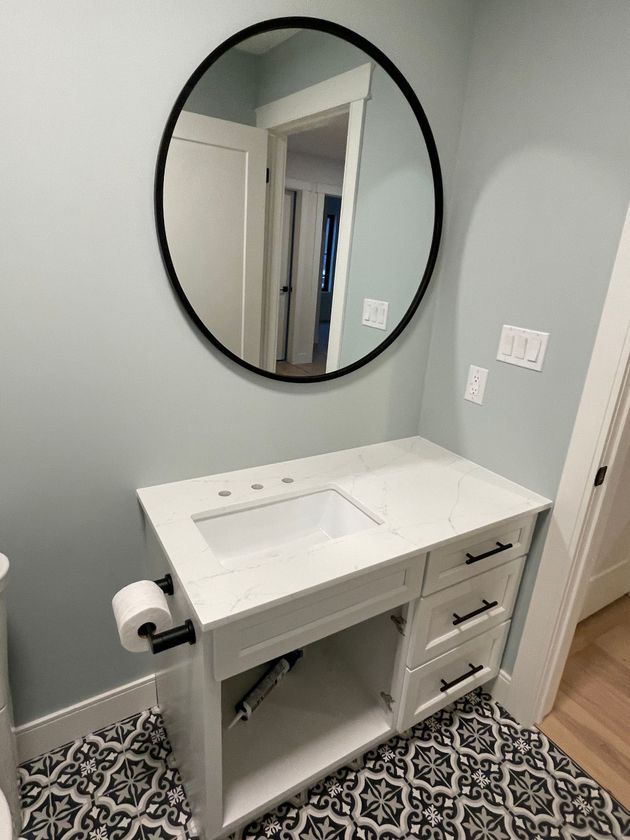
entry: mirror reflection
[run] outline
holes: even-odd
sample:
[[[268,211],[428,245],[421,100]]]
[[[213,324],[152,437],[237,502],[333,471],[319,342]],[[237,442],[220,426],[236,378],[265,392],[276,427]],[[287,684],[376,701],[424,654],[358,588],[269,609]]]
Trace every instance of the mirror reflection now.
[[[162,204],[164,236],[171,276],[199,325],[234,356],[264,373],[285,377],[319,377],[359,363],[391,336],[411,308],[427,267],[434,234],[436,207],[433,172],[425,137],[409,103],[394,80],[364,52],[340,37],[312,29],[275,29],[245,39],[216,59],[190,90],[170,137],[164,165]]]

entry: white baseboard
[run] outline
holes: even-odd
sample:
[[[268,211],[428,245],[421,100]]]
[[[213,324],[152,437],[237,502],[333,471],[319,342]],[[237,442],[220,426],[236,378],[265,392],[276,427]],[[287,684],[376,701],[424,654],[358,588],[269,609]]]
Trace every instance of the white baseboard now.
[[[149,675],[45,716],[16,728],[16,734],[18,761],[21,763],[108,725],[157,704],[156,685],[154,675]]]
[[[511,675],[501,668],[495,680],[489,687],[490,692],[494,700],[495,700],[508,711],[510,711]]]

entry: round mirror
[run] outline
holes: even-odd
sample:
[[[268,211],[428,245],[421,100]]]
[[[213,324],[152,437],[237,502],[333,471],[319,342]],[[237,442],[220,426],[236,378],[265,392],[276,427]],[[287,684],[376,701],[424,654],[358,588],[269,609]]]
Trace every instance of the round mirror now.
[[[156,212],[159,241],[170,279],[192,321],[214,345],[240,364],[266,376],[294,381],[316,381],[340,376],[370,361],[393,341],[406,326],[425,293],[437,255],[442,219],[442,188],[438,156],[427,118],[410,85],[387,57],[365,39],[336,24],[311,18],[281,18],[252,26],[224,42],[196,70],[182,90],[169,119],[159,152],[156,182]]]

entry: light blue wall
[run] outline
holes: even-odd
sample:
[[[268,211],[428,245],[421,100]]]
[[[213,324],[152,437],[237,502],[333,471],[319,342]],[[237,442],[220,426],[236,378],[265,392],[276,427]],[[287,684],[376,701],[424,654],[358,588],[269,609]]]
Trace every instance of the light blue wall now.
[[[421,434],[544,494],[555,496],[630,193],[630,50],[630,5],[624,0],[525,0],[482,0],[476,25],[455,185],[455,197],[442,269],[419,429]],[[548,331],[552,334],[542,374],[496,362],[500,330],[503,323]],[[538,564],[542,540],[540,534],[532,550],[504,666],[511,667]],[[490,373],[483,407],[462,400],[470,363],[487,367]]]
[[[210,72],[205,72],[191,92],[184,106],[184,110],[250,125],[256,125],[255,109],[257,102],[257,95],[260,60],[258,56],[232,48],[212,64]]]
[[[366,105],[358,184],[340,360],[342,366],[353,362],[371,352],[398,325],[412,302],[426,266],[431,244],[435,212],[435,195],[427,148],[413,112],[393,81],[383,70],[377,67],[373,73],[370,99]],[[387,330],[383,331],[361,325],[364,298],[383,300],[389,302]]]
[[[344,72],[370,60],[365,53],[343,40],[325,33],[312,30],[302,30],[261,56],[261,72],[257,97],[259,106],[265,104]]]
[[[434,127],[445,171],[450,178],[458,140],[473,4],[456,0],[346,0],[342,5],[320,0],[250,0],[130,3],[126,0],[84,0],[80,11],[63,0],[7,0],[0,32],[0,57],[4,79],[4,109],[12,118],[0,158],[3,302],[0,311],[2,406],[0,413],[0,549],[13,560],[9,599],[10,666],[17,720],[25,722],[153,671],[157,664],[150,656],[128,654],[119,647],[110,607],[111,596],[119,587],[146,574],[141,517],[134,495],[137,487],[403,436],[416,432],[433,304],[431,298],[399,342],[369,367],[341,380],[313,385],[276,383],[248,373],[222,357],[197,334],[172,294],[159,254],[153,222],[153,171],[164,124],[183,83],[202,59],[224,39],[261,17],[303,13],[330,17],[359,30],[393,58],[416,89]]]

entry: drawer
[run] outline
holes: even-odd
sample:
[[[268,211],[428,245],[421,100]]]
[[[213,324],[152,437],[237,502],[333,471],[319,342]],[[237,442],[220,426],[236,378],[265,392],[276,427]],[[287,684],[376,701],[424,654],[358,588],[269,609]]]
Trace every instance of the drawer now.
[[[308,595],[294,598],[288,602],[218,628],[213,633],[214,675],[217,680],[221,680],[268,661],[289,651],[311,643],[392,608],[410,602],[419,596],[426,555],[419,555]]]
[[[531,515],[525,518],[489,528],[474,535],[456,540],[428,554],[422,594],[426,595],[455,584],[521,556],[527,553],[531,539],[535,517]]]
[[[474,637],[509,619],[512,614],[525,559],[521,557],[455,585],[421,598],[416,604],[411,624],[408,658],[408,667],[413,669]]]
[[[510,622],[508,621],[483,634],[472,639],[455,649],[413,670],[406,669],[403,686],[398,724],[399,731],[403,732],[441,708],[448,705],[474,688],[492,679],[498,672]]]

